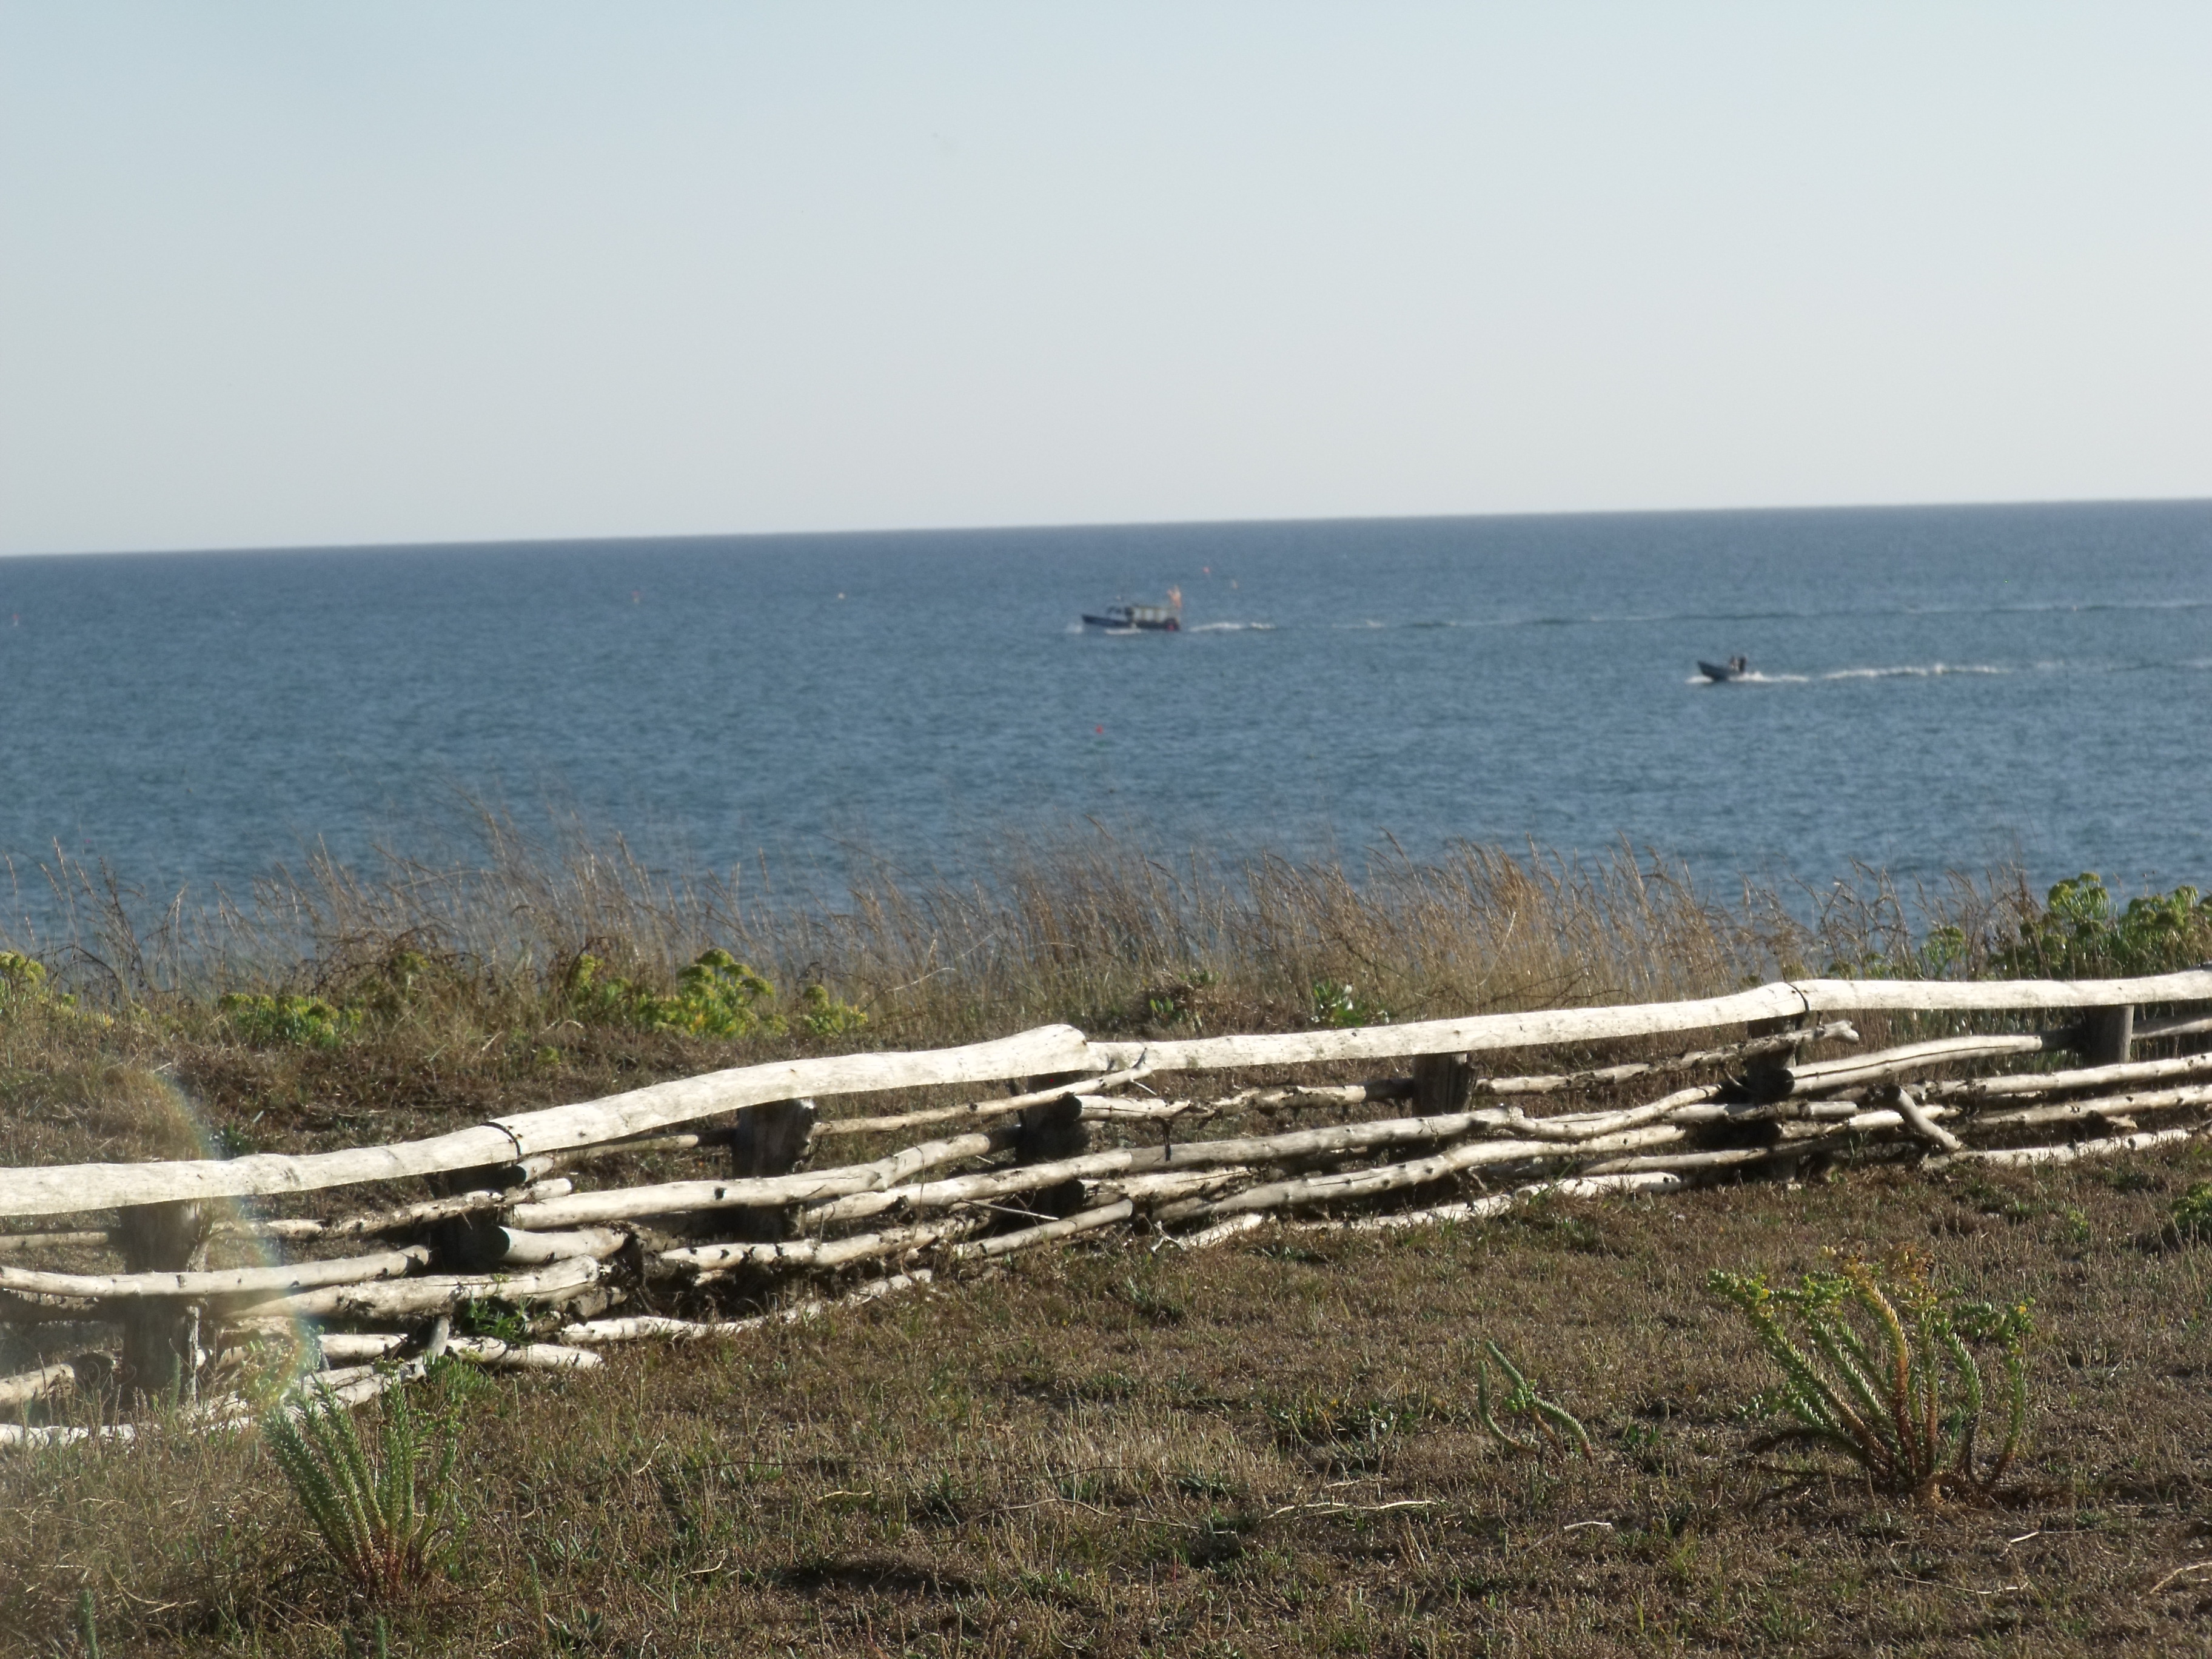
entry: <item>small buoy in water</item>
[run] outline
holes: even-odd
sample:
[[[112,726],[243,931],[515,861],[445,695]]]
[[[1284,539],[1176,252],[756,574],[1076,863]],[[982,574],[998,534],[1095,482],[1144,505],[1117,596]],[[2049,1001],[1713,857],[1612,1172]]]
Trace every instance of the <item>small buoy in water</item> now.
[[[1095,727],[1095,733],[1098,735],[1103,735],[1104,729],[1103,725],[1099,725]]]

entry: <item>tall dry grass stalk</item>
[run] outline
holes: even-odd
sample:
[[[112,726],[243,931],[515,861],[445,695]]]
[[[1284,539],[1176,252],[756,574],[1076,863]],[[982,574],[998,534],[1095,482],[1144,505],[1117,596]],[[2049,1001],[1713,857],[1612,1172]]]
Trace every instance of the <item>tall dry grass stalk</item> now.
[[[372,869],[346,866],[324,851],[212,903],[151,905],[104,869],[61,859],[40,872],[58,898],[59,924],[43,936],[14,938],[92,999],[207,1000],[233,988],[343,995],[405,964],[471,1003],[476,1018],[532,1016],[584,953],[641,982],[663,984],[710,945],[730,950],[787,988],[821,983],[869,1012],[868,1041],[945,1041],[1059,1018],[1094,1028],[1250,1029],[1708,994],[1802,971],[1918,973],[1932,929],[1955,927],[1966,951],[1948,970],[1969,971],[2035,907],[2019,871],[1952,877],[1938,889],[1905,891],[1867,869],[1825,890],[1747,880],[1728,897],[1699,889],[1681,868],[1624,844],[1594,858],[1461,842],[1425,860],[1389,842],[1354,861],[1185,851],[1169,857],[1095,824],[1051,834],[1005,832],[982,849],[973,873],[952,878],[856,853],[842,881],[771,886],[768,873],[674,872],[651,866],[621,836],[592,836],[573,822],[537,836],[487,809],[464,854],[431,857],[386,851]]]

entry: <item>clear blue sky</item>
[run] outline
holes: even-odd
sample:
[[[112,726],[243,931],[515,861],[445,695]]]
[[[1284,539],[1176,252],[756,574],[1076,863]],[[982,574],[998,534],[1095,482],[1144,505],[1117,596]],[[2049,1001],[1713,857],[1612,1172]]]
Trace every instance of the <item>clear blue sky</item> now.
[[[141,4],[0,2],[0,552],[958,525],[2212,494],[2212,6],[2201,3],[1258,4]]]

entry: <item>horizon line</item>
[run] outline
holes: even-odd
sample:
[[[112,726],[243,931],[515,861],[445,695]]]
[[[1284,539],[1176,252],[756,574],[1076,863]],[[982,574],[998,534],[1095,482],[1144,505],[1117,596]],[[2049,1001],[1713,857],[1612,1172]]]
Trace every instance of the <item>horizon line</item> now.
[[[909,538],[1030,534],[1079,532],[1377,524],[1429,524],[1575,519],[1668,518],[2065,508],[2212,506],[2212,495],[2176,495],[1713,506],[1661,507],[1553,508],[1462,513],[1394,513],[1172,519],[1092,520],[890,526],[711,531],[625,532],[541,536],[513,535],[398,540],[298,542],[276,541],[224,544],[176,544],[56,551],[48,550],[0,550],[0,560],[182,556],[216,554],[267,554],[576,547],[604,543],[661,544],[898,537]]]

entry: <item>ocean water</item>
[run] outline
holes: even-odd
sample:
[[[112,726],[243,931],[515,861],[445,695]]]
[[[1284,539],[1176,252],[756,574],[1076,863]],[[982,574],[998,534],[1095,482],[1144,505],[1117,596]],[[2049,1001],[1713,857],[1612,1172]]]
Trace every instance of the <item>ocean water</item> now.
[[[659,859],[836,869],[856,844],[912,866],[972,871],[994,831],[1097,819],[1161,843],[1353,854],[1388,834],[1417,854],[1458,837],[1590,849],[1627,837],[1718,881],[1742,871],[1824,879],[1860,860],[1910,875],[2018,857],[2039,881],[2090,868],[2126,885],[2212,883],[2212,502],[1367,521],[0,559],[0,848],[14,863],[17,909],[40,908],[35,865],[55,848],[101,859],[152,895],[239,887],[319,839],[349,859],[409,839],[471,793],[504,800],[526,819],[546,803],[634,836]],[[1187,631],[1127,638],[1082,631],[1081,611],[1182,590]],[[1754,665],[1747,684],[1705,684],[1693,665],[1741,652]]]

